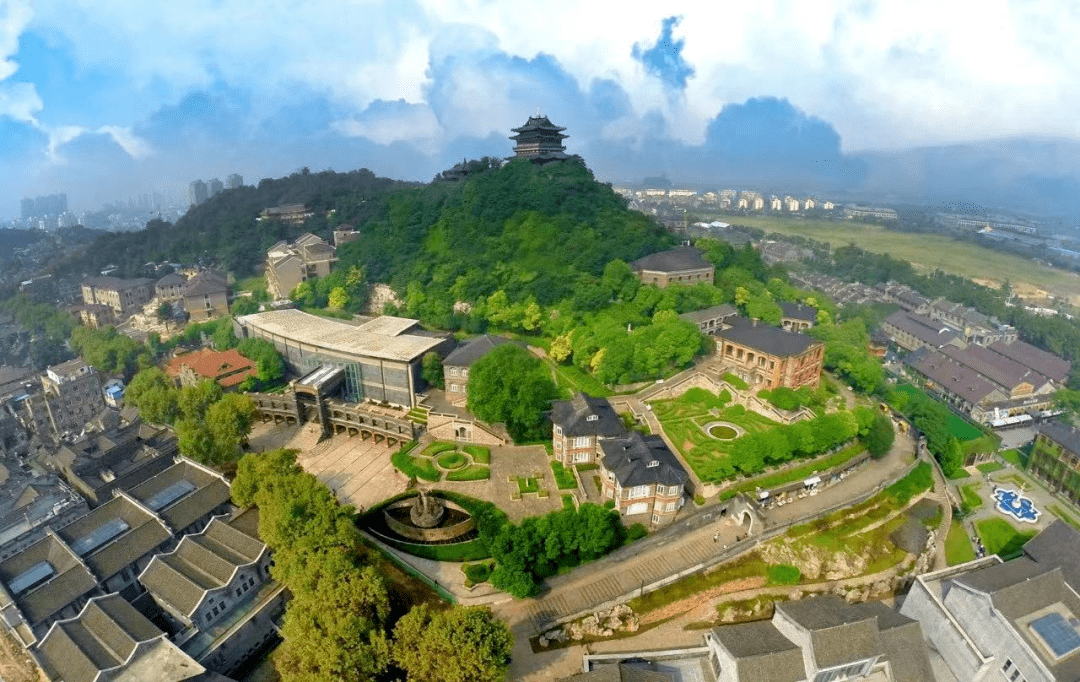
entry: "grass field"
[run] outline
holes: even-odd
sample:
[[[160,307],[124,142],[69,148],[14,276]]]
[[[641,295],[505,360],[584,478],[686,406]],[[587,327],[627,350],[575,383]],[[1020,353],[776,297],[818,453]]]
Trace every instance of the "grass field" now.
[[[1017,468],[1023,468],[1026,462],[1026,456],[1019,450],[1015,449],[1011,449],[1000,452],[1002,458]]]
[[[995,461],[991,461],[978,465],[976,468],[984,474],[989,474],[1004,469],[1004,465]]]
[[[976,530],[985,547],[988,554],[998,554],[1003,559],[1010,559],[1021,551],[1023,545],[1036,534],[1035,530],[1019,531],[1007,521],[1000,519],[987,519],[976,523]]]
[[[969,484],[958,487],[962,498],[962,511],[965,515],[983,506],[984,501],[976,491],[979,485],[975,484]]]
[[[975,559],[975,552],[963,526],[960,522],[953,521],[950,527],[945,543],[946,562],[950,566],[954,566]]]
[[[937,269],[974,278],[989,278],[999,281],[1024,282],[1057,289],[1077,289],[1080,285],[1080,277],[1035,263],[1022,257],[959,241],[942,235],[904,233],[858,222],[785,218],[769,216],[741,216],[730,219],[732,223],[790,235],[797,235],[828,243],[834,247],[854,243],[870,252],[883,253],[923,266],[931,270]]]

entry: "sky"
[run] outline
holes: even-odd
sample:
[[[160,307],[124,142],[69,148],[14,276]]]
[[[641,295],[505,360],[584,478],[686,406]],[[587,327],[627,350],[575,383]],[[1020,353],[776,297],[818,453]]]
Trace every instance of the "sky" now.
[[[1080,4],[1050,0],[984,0],[973,13],[970,3],[946,0],[717,3],[675,1],[607,3],[552,0],[543,3],[493,0],[305,0],[184,0],[158,3],[129,0],[0,0],[0,218],[16,216],[19,197],[66,191],[76,211],[153,190],[185,196],[188,181],[241,173],[248,183],[303,168],[345,170],[366,167],[390,177],[425,180],[462,158],[511,154],[510,129],[539,111],[568,128],[568,152],[581,154],[601,179],[628,181],[663,172],[676,180],[790,182],[855,183],[868,172],[861,155],[886,154],[924,147],[1016,138],[1080,139],[1080,92],[1074,74],[1080,71]]]

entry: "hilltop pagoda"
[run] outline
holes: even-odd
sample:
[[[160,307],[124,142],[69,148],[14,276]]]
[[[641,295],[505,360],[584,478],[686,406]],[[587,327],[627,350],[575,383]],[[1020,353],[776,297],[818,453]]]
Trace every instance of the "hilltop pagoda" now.
[[[529,117],[525,125],[511,130],[517,134],[509,138],[516,143],[514,149],[515,154],[514,158],[526,158],[536,163],[545,163],[551,161],[562,161],[571,158],[565,151],[565,147],[561,141],[569,136],[562,133],[566,128],[556,126],[545,116],[539,116]]]

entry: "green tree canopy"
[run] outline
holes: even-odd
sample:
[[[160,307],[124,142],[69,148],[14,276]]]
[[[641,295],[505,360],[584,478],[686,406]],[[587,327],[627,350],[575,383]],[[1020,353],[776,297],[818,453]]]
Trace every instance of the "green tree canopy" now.
[[[519,345],[507,343],[496,347],[475,363],[470,371],[467,393],[468,410],[481,420],[505,423],[510,435],[517,441],[541,438],[547,433],[545,412],[550,408],[551,401],[557,394],[549,369],[544,362]]]
[[[496,682],[504,680],[513,642],[512,636],[506,624],[496,619],[489,608],[456,606],[445,611],[436,611],[424,604],[415,607],[399,620],[394,630],[394,642],[392,651],[394,662],[406,672],[408,682]]]
[[[878,413],[874,418],[872,425],[863,439],[868,451],[876,458],[881,458],[891,450],[895,437],[895,432],[892,421],[886,414]]]
[[[422,359],[421,377],[430,385],[440,389],[444,388],[444,377],[442,360],[436,352],[432,351],[425,354]]]
[[[125,390],[125,401],[138,408],[143,419],[151,423],[168,424],[174,422],[179,413],[179,391],[175,388],[172,380],[160,369],[153,367],[139,371],[132,379]]]

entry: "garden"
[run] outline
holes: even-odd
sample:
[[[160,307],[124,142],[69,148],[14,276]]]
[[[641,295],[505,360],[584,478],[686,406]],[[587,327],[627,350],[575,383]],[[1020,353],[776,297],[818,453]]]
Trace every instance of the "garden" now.
[[[987,554],[997,554],[1005,561],[1019,556],[1025,543],[1038,533],[1034,530],[1019,531],[1007,521],[995,518],[983,520],[976,523],[976,531],[986,550]]]
[[[975,552],[967,533],[962,523],[955,520],[951,524],[945,542],[945,549],[946,561],[949,566],[953,566],[973,560],[975,556]]]
[[[436,441],[427,445],[420,453],[416,453],[417,442],[411,443],[392,455],[391,460],[393,466],[407,476],[435,483],[444,477],[446,481],[466,481],[485,480],[490,477],[490,449],[484,446],[456,443],[444,441]]]

